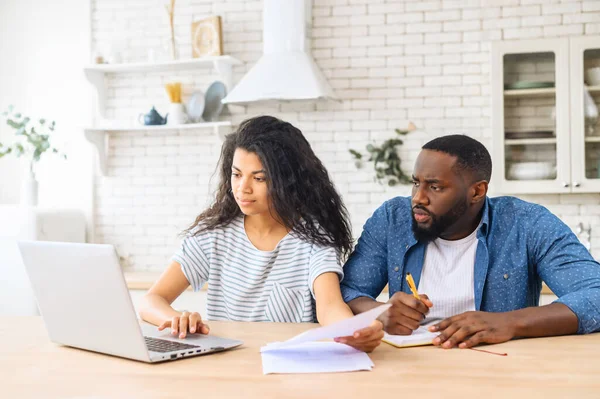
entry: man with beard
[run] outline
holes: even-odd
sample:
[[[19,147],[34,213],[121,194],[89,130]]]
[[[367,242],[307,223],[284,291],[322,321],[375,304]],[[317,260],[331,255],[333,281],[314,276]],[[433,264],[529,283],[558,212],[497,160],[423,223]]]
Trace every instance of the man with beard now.
[[[451,135],[434,139],[423,146],[414,166],[412,196],[394,198],[383,204],[366,223],[356,248],[344,267],[345,276],[341,284],[344,299],[356,314],[380,305],[375,299],[388,283],[392,307],[380,318],[387,333],[408,336],[421,325],[428,325],[430,331],[439,332],[432,344],[446,348],[467,348],[482,343],[501,343],[516,337],[536,337],[600,331],[600,266],[566,225],[544,207],[512,197],[487,198],[492,166],[489,153],[481,143],[465,135]],[[546,283],[559,298],[554,303],[538,307],[542,281]],[[412,275],[420,293],[420,301],[411,295],[406,279],[408,272]]]

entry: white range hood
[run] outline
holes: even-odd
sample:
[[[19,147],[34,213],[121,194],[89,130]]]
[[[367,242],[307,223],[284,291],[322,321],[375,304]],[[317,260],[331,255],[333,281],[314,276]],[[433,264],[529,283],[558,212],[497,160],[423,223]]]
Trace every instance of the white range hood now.
[[[221,102],[226,103],[245,103],[272,100],[301,100],[332,99],[336,98],[331,88],[310,54],[309,28],[312,23],[312,0],[264,0],[263,17],[263,56]]]

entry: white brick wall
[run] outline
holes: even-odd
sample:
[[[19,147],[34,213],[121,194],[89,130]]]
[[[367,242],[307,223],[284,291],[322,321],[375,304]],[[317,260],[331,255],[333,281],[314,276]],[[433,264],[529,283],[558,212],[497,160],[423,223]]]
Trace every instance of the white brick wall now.
[[[290,103],[229,107],[234,124],[257,114],[272,114],[296,124],[306,135],[328,168],[350,211],[356,237],[372,211],[388,198],[409,193],[408,186],[392,189],[375,184],[370,169],[355,170],[347,148],[362,149],[369,140],[382,141],[394,134],[392,129],[406,127],[410,120],[422,129],[407,136],[402,152],[404,169],[409,173],[421,145],[433,137],[453,133],[465,133],[491,144],[489,66],[490,40],[552,37],[600,33],[600,6],[598,1],[490,0],[451,1],[373,0],[313,0],[313,55],[342,101],[338,103]],[[210,201],[216,178],[210,179],[214,172],[220,146],[211,131],[185,131],[169,132],[120,132],[111,134],[108,176],[96,178],[96,241],[114,243],[125,260],[123,264],[139,269],[162,269],[175,249],[179,234]],[[93,8],[93,45],[100,50],[110,45],[122,52],[125,61],[145,61],[149,49],[159,49],[169,35],[164,1],[155,0],[123,2],[112,0],[95,0]],[[262,54],[262,0],[178,0],[176,7],[175,22],[180,58],[190,58],[190,25],[193,20],[216,14],[223,16],[224,51],[246,63],[234,69],[234,81],[238,80]],[[184,83],[184,101],[196,89],[204,90],[217,76],[198,73],[122,75],[110,79],[108,116],[129,122],[154,105],[164,114],[168,102],[162,85],[169,80],[178,79]],[[530,195],[522,198],[546,205],[573,228],[581,221],[592,224],[593,253],[600,258],[600,194],[580,195]]]

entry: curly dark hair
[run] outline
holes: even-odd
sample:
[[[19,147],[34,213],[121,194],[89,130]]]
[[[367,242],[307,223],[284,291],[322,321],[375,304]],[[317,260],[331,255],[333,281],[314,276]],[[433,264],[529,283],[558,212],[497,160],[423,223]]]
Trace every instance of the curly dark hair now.
[[[352,249],[353,243],[348,212],[333,184],[325,167],[315,154],[300,130],[289,123],[270,116],[260,116],[243,121],[235,133],[227,135],[221,151],[219,162],[220,182],[214,203],[206,210],[200,214],[186,232],[196,235],[202,232],[225,226],[242,213],[232,193],[231,178],[233,157],[236,149],[243,149],[258,156],[266,173],[268,192],[276,219],[303,239],[312,243],[336,248],[341,259],[346,259]]]

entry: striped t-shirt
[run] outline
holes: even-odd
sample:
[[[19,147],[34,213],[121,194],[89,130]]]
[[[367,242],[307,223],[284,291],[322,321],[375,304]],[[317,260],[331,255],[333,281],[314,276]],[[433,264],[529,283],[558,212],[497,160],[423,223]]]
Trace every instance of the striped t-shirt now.
[[[300,238],[292,231],[281,240],[273,251],[260,251],[252,244],[246,234],[244,226],[244,217],[240,216],[225,227],[203,232],[196,236],[191,235],[183,240],[180,250],[174,255],[173,260],[179,263],[187,279],[194,290],[198,290],[208,281],[207,316],[208,320],[295,322],[316,322],[313,283],[318,276],[326,272],[336,272],[342,279],[343,271],[334,248],[315,245]]]

